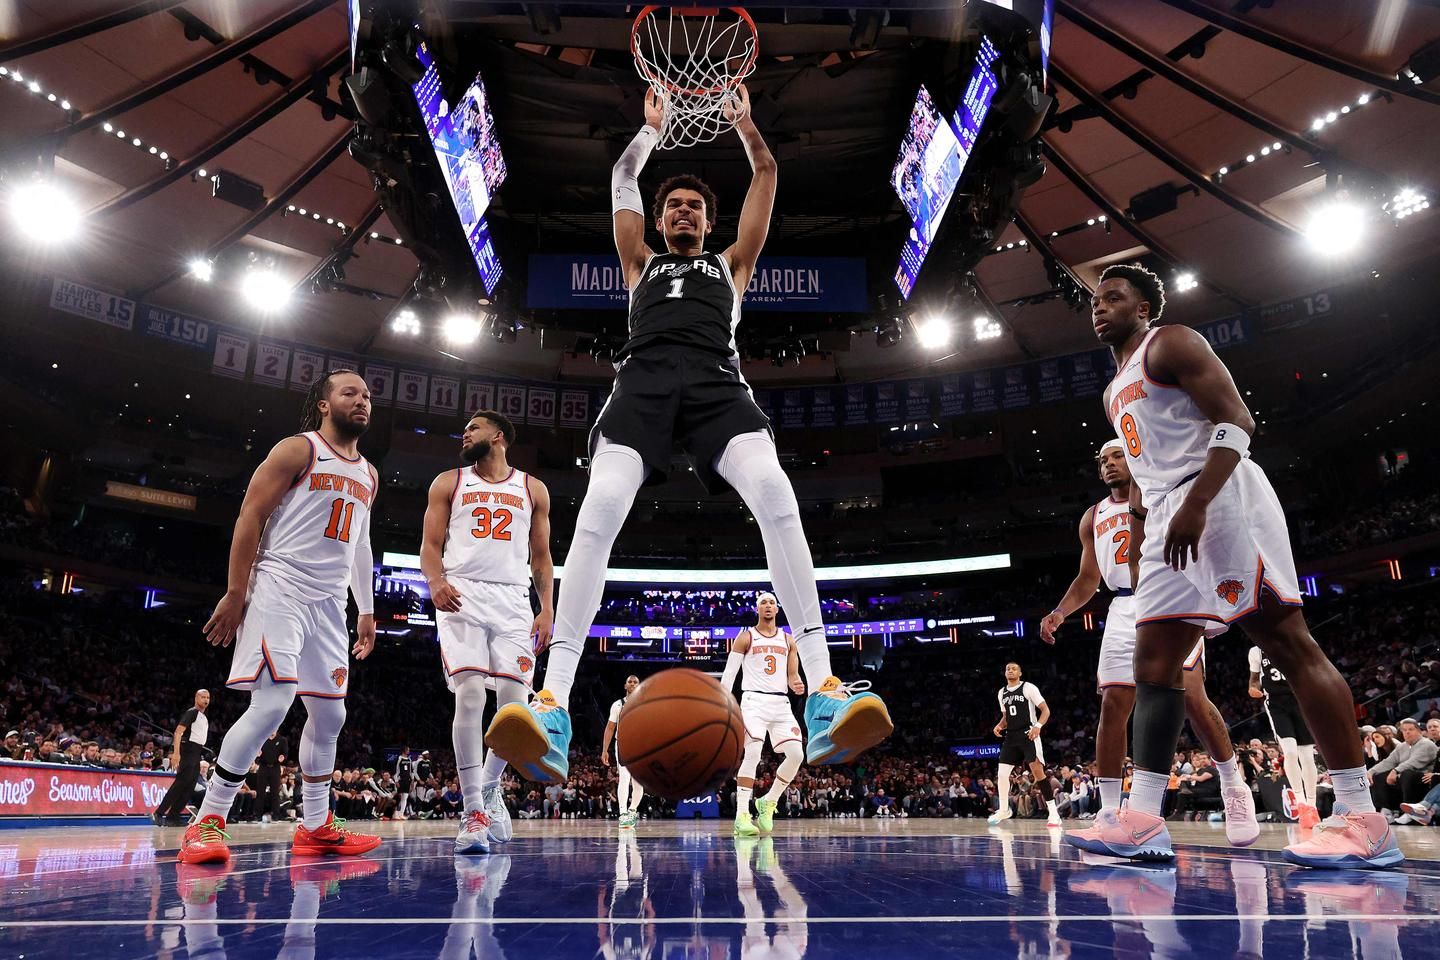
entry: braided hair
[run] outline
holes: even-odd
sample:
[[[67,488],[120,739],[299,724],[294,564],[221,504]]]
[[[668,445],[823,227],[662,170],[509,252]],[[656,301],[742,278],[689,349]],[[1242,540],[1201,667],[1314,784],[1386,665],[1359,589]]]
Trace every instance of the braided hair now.
[[[323,417],[318,408],[318,402],[328,399],[331,388],[331,380],[335,375],[358,372],[347,368],[339,368],[328,371],[312,383],[303,402],[301,432],[309,432],[318,430],[323,422]]]

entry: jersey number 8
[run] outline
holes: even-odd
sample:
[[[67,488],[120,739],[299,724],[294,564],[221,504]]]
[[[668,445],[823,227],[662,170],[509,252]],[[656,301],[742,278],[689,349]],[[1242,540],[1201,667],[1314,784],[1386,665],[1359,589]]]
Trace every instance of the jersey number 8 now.
[[[1127,413],[1120,419],[1120,425],[1127,451],[1131,457],[1139,457],[1142,449],[1142,443],[1137,431],[1135,420],[1131,414]]]

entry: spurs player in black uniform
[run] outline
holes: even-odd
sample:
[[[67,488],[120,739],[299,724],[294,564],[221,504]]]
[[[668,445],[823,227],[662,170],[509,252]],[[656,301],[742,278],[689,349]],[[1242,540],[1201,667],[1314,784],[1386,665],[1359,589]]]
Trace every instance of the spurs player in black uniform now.
[[[544,688],[525,710],[513,704],[498,712],[485,739],[498,755],[522,770],[546,755],[565,757],[570,737],[568,698],[585,640],[600,602],[611,548],[642,483],[664,481],[675,443],[685,451],[700,482],[713,494],[734,487],[752,512],[764,540],[772,582],[789,620],[811,695],[806,708],[809,764],[843,763],[888,736],[893,727],[881,698],[832,676],[811,555],[791,483],[780,466],[766,415],[759,409],[740,372],[735,340],[741,303],[767,235],[776,187],[776,163],[749,114],[749,95],[742,86],[727,111],[753,168],[752,180],[739,217],[736,242],[719,253],[706,250],[705,241],[716,221],[716,197],[700,178],[684,174],[662,182],[653,205],[654,226],[666,245],[659,253],[646,246],[646,218],[636,179],[659,135],[665,104],[651,92],[645,102],[646,122],[616,164],[612,176],[614,237],[630,294],[629,337],[619,355],[615,384],[590,437],[590,476],[560,588]]]
[[[1315,759],[1315,742],[1301,711],[1296,695],[1282,671],[1258,646],[1251,646],[1248,656],[1250,673],[1248,693],[1252,698],[1263,699],[1266,713],[1282,753],[1285,772],[1290,785],[1290,814],[1305,827],[1313,827],[1319,820],[1316,798],[1318,775]]]
[[[1005,669],[1006,685],[997,693],[1002,716],[994,729],[995,735],[1003,737],[996,785],[999,807],[988,821],[993,825],[1013,816],[1009,802],[1010,776],[1015,767],[1026,763],[1047,805],[1047,826],[1058,827],[1061,823],[1050,779],[1045,770],[1040,734],[1050,717],[1050,708],[1035,685],[1022,679],[1022,670],[1017,662],[1009,662]]]

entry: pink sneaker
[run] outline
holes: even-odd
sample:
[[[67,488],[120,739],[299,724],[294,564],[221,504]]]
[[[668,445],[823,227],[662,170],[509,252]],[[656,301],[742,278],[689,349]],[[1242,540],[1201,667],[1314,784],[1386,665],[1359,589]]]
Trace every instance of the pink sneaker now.
[[[1234,787],[1222,789],[1222,799],[1224,806],[1226,835],[1232,846],[1243,847],[1253,844],[1260,834],[1260,827],[1256,814],[1253,797],[1248,787],[1241,785]]]
[[[1089,852],[1137,860],[1169,860],[1174,858],[1173,844],[1164,820],[1159,817],[1135,811],[1126,802],[1116,811],[1104,810],[1096,817],[1095,826],[1086,830],[1069,832],[1064,836],[1067,842]]]
[[[1288,861],[1304,866],[1324,868],[1360,868],[1381,869],[1396,866],[1404,861],[1404,855],[1399,849],[1391,829],[1380,813],[1353,813],[1340,804],[1336,804],[1332,815],[1317,825],[1309,839],[1285,847],[1284,856]]]

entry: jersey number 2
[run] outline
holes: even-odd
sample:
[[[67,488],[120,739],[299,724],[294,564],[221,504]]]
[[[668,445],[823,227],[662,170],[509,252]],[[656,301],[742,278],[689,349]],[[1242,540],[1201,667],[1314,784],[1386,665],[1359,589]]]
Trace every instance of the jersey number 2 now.
[[[324,533],[324,537],[342,542],[349,542],[354,509],[354,501],[348,502],[343,498],[337,498],[333,501],[328,523]]]
[[[669,291],[666,295],[667,298],[683,298],[683,278],[676,278],[670,281],[670,287]]]
[[[491,538],[496,540],[507,541],[511,540],[511,535],[508,531],[508,527],[512,521],[513,517],[509,511],[502,509],[492,510],[486,507],[477,507],[472,512],[472,516],[476,518],[476,525],[471,531],[472,536],[478,539]]]
[[[1114,562],[1120,566],[1128,565],[1129,561],[1129,551],[1131,535],[1128,530],[1120,530],[1115,533],[1112,543],[1118,544],[1114,554]]]

